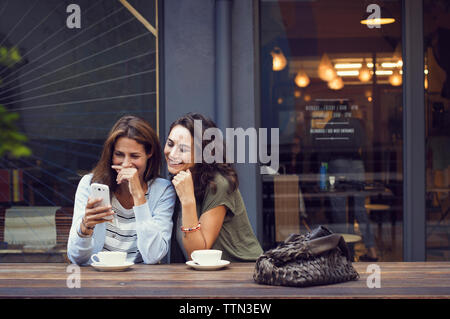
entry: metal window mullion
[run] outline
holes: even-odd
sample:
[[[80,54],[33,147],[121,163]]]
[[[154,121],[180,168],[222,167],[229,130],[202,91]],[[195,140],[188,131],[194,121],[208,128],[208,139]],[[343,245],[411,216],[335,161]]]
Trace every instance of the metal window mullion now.
[[[403,137],[404,141],[403,148],[403,207],[404,211],[403,215],[403,243],[404,261],[425,261],[425,247],[426,243],[425,230],[426,225],[425,214],[425,119],[424,84],[423,25],[423,0],[403,0],[403,84]]]

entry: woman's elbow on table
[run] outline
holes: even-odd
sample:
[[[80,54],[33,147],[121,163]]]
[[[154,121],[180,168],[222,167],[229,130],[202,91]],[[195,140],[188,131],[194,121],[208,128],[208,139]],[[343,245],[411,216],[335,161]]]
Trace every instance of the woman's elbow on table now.
[[[143,262],[145,264],[156,264],[167,255],[169,248],[168,242],[161,233],[156,233],[152,238],[148,238],[140,244],[138,240],[138,248],[141,253]]]
[[[70,248],[69,248],[67,252],[67,256],[70,261],[74,264],[79,265],[79,266],[88,264],[90,260],[90,255],[80,251],[76,251],[76,249]]]

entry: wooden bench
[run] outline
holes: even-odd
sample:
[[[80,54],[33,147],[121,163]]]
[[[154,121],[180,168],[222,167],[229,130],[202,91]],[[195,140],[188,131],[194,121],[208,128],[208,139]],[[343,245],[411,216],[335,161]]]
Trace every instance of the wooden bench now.
[[[10,245],[4,242],[6,207],[0,207],[0,263],[7,262],[67,262],[67,243],[71,227],[73,212],[73,207],[64,207],[57,210],[55,215],[56,235],[56,246],[55,246],[49,250],[39,249],[29,249],[25,248],[21,245]]]

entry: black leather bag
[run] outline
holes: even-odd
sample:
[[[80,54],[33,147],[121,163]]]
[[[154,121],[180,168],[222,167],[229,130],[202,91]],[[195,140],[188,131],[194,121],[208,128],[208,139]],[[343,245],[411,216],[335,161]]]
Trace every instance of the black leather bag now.
[[[257,259],[253,277],[256,282],[260,284],[290,286],[303,287],[317,285],[325,285],[359,279],[359,275],[352,265],[348,248],[342,236],[337,234],[334,234],[324,226],[320,226],[306,235],[292,234],[282,243],[277,247],[266,252]]]

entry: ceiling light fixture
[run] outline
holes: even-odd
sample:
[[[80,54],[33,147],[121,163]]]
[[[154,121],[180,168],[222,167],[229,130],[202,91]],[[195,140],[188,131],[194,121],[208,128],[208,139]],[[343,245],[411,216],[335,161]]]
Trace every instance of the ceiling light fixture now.
[[[371,4],[368,8],[367,13],[365,13],[360,21],[361,24],[366,25],[370,28],[374,27],[379,28],[381,24],[382,25],[391,24],[395,22],[396,21],[392,14],[387,9],[375,4]]]
[[[360,63],[338,63],[334,65],[335,69],[354,69],[361,68],[362,64]]]
[[[284,69],[286,67],[287,63],[286,57],[285,57],[283,53],[279,47],[275,47],[271,53],[273,59],[272,62],[273,70],[276,71],[280,71]]]
[[[359,71],[358,78],[361,82],[367,82],[371,80],[372,76],[372,75],[369,68],[368,69],[366,61],[364,58],[362,65],[362,66]]]
[[[326,53],[324,53],[319,64],[318,69],[318,74],[319,78],[326,82],[328,82],[332,80],[337,77],[337,75],[335,70],[331,62],[331,61]]]
[[[341,70],[336,72],[338,76],[358,76],[359,74],[360,73],[356,70]]]
[[[380,18],[376,19],[364,19],[360,21],[361,24],[368,25],[383,25],[390,24],[395,22],[395,19],[393,18]]]
[[[344,86],[344,85],[343,81],[341,77],[337,77],[332,80],[328,82],[328,87],[333,90],[339,90],[343,88]]]
[[[395,69],[392,74],[392,75],[389,76],[389,83],[393,86],[398,86],[402,85],[402,75],[400,73],[399,69]]]
[[[301,69],[300,69],[297,74],[294,80],[295,84],[299,87],[302,88],[307,87],[310,83],[310,79],[306,73]]]

